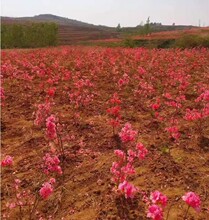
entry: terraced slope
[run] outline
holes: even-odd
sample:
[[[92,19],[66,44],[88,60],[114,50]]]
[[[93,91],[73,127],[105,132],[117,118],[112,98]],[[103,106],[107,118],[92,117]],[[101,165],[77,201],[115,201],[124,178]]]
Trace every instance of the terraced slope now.
[[[76,43],[81,41],[102,39],[117,38],[118,38],[118,33],[114,30],[116,29],[104,26],[98,26],[75,20],[48,14],[44,15],[40,15],[32,17],[10,18],[12,17],[1,17],[1,21],[2,23],[13,24],[15,23],[19,24],[23,24],[21,23],[27,24],[31,22],[53,22],[58,24],[58,44],[61,45],[67,45]]]

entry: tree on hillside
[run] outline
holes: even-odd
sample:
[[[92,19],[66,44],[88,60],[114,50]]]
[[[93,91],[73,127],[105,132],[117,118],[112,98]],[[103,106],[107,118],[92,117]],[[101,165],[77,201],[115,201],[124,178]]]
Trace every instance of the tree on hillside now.
[[[150,21],[150,16],[149,16],[146,21],[146,24],[144,26],[144,34],[147,35],[151,32]]]
[[[121,30],[121,26],[120,23],[119,23],[116,28],[118,32]]]

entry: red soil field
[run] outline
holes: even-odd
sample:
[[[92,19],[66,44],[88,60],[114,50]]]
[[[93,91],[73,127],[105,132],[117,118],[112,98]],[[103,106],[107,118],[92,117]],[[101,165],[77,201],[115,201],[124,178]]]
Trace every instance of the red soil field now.
[[[2,160],[9,154],[13,159],[13,165],[2,167],[2,187],[1,191],[2,209],[2,218],[8,215],[8,219],[21,219],[110,220],[140,220],[147,219],[147,205],[143,200],[143,193],[149,196],[151,192],[158,190],[168,197],[168,203],[163,212],[164,220],[169,213],[169,220],[183,220],[188,207],[181,197],[187,192],[192,191],[199,195],[201,200],[201,212],[196,212],[191,206],[187,216],[187,220],[207,220],[209,215],[209,193],[208,189],[209,177],[209,99],[208,95],[209,87],[209,50],[204,48],[187,50],[171,49],[118,49],[90,47],[58,47],[54,48],[23,50],[2,50],[1,76],[2,82],[1,98],[2,102],[1,126],[2,140]],[[139,189],[133,199],[124,197],[123,192],[112,190],[116,187],[112,180],[113,174],[109,171],[113,163],[117,158],[113,151],[119,149],[125,152],[129,149],[134,149],[137,142],[142,142],[149,152],[144,159],[138,159],[134,161],[135,174],[128,175],[127,180]],[[51,109],[47,116],[54,115],[62,126],[58,132],[60,139],[49,140],[46,134],[45,117],[42,126],[34,125],[34,121],[37,117],[38,104],[42,104],[47,101],[51,103]],[[43,171],[43,158],[45,153],[57,153],[63,173],[50,172],[47,176]],[[113,129],[109,122],[112,116],[106,110],[111,107],[109,100],[116,92],[120,100],[120,120],[113,136]],[[122,143],[118,134],[127,122],[138,132],[137,139],[128,144]],[[47,181],[53,176],[56,180],[53,191],[48,199],[42,199],[39,193],[43,183]],[[20,199],[25,206],[18,205],[13,180],[18,178],[20,182],[18,190],[25,195]],[[27,206],[27,192],[31,201],[39,201],[35,213],[29,218],[32,206]],[[64,152],[60,153],[58,148],[59,140],[63,142]],[[15,203],[17,207],[7,208],[11,203]],[[175,127],[174,131],[169,133],[167,129]],[[195,111],[196,118],[188,111]]]
[[[184,30],[170,31],[166,31],[154,33],[152,33],[148,36],[134,36],[133,39],[177,39],[183,36],[188,35],[201,35],[199,36],[208,35],[209,33],[209,28],[207,27],[203,28],[192,28],[188,30]]]

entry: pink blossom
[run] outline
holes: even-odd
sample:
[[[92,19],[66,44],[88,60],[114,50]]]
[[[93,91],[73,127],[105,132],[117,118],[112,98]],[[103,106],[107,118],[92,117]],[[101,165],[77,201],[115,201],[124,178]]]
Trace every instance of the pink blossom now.
[[[154,110],[155,111],[159,109],[160,105],[161,104],[155,103],[151,105],[152,110]]]
[[[15,179],[15,184],[20,184],[21,182],[21,180],[19,179]]]
[[[200,102],[201,100],[205,101],[209,101],[209,90],[207,90],[203,92],[195,101],[196,102]]]
[[[172,99],[172,97],[170,93],[164,93],[163,96],[168,99]]]
[[[148,218],[152,218],[154,220],[161,220],[163,219],[163,215],[162,208],[158,207],[160,206],[154,205],[153,205],[149,206],[149,207],[147,215]]]
[[[136,173],[136,172],[133,165],[131,163],[127,163],[126,165],[121,168],[121,172],[125,174],[125,176],[131,175]]]
[[[46,133],[48,138],[52,140],[57,138],[56,127],[55,119],[54,115],[52,115],[46,119],[46,125],[47,131]]]
[[[116,104],[118,104],[116,105],[121,104],[121,100],[119,98],[117,93],[114,93],[112,98],[110,99],[110,103],[114,105]]]
[[[142,67],[138,67],[138,72],[140,75],[144,75],[146,72],[146,70]]]
[[[139,143],[136,145],[137,155],[139,159],[144,159],[148,152],[148,151],[144,146],[142,143]]]
[[[118,157],[123,161],[124,161],[126,157],[125,153],[121,150],[115,150],[114,152],[117,157]]]
[[[51,103],[47,102],[43,104],[40,104],[38,105],[38,109],[36,113],[35,112],[36,119],[35,117],[34,123],[35,125],[40,126],[44,124],[47,117],[48,116],[51,109]]]
[[[49,172],[57,172],[58,174],[62,174],[62,170],[60,166],[59,167],[60,162],[59,158],[55,155],[56,156],[51,156],[51,155],[47,153],[43,158],[44,162],[44,172],[47,174],[49,174]]]
[[[150,198],[152,202],[153,203],[155,203],[153,204],[160,203],[164,208],[167,204],[167,196],[163,195],[162,193],[158,191],[154,191],[153,193],[152,191]]]
[[[128,150],[128,161],[129,163],[133,163],[134,160],[137,155],[135,151],[131,150]]]
[[[118,178],[120,174],[119,167],[120,169],[120,164],[117,162],[113,162],[112,165],[111,170],[110,168],[111,173],[115,175],[114,180],[116,182],[117,182],[117,178]]]
[[[206,104],[202,111],[202,117],[204,117],[204,118],[209,116],[209,103],[207,104]]]
[[[199,212],[200,211],[200,207],[201,203],[199,196],[193,192],[188,192],[183,196],[182,197],[182,198],[187,204],[195,209],[195,210]]]
[[[180,137],[181,136],[179,130],[177,126],[172,126],[170,127],[169,127],[165,129],[170,135],[172,137],[176,140],[178,140]]]
[[[151,105],[152,110],[155,111],[159,109],[160,107],[160,99],[157,99],[157,102]]]
[[[52,194],[53,190],[52,184],[48,183],[50,182],[45,182],[42,186],[42,187],[39,192],[40,196],[44,199],[46,199]]]
[[[115,106],[113,107],[112,107],[108,109],[107,110],[108,114],[112,115],[112,116],[120,118],[120,110],[121,110],[120,106]]]
[[[50,178],[49,183],[53,185],[53,184],[57,183],[56,182],[55,178]]]
[[[110,119],[109,121],[109,124],[113,126],[115,128],[119,126],[120,124],[120,120],[119,122],[118,118],[114,119]]]
[[[51,97],[53,97],[55,94],[56,88],[54,87],[50,88],[49,88],[47,92],[47,94]]]
[[[123,87],[121,86],[126,85],[129,83],[129,78],[128,74],[124,73],[122,78],[119,79],[118,83],[119,87]]]
[[[112,117],[109,121],[110,125],[114,126],[113,127],[113,131],[114,133],[114,128],[118,127],[120,124],[121,112],[120,114],[121,108],[119,105],[121,102],[118,97],[117,93],[114,93],[112,98],[109,101],[109,103],[112,105],[116,105],[114,106],[113,106],[107,109],[107,113]]]
[[[184,118],[189,121],[198,120],[201,118],[202,118],[201,112],[200,112],[196,109],[191,110],[187,108],[186,110],[186,114]]]
[[[120,138],[121,138],[122,142],[126,143],[129,142],[134,141],[137,134],[137,131],[133,130],[131,125],[130,123],[126,123],[125,126],[124,126],[119,134]]]
[[[9,155],[7,155],[3,161],[2,159],[1,165],[4,167],[8,166],[12,166],[13,164],[13,158]]]
[[[134,185],[131,184],[126,181],[123,181],[125,182],[119,184],[118,189],[124,193],[125,194],[125,198],[133,198],[138,190],[137,189]]]
[[[12,209],[16,207],[16,203],[14,202],[10,202],[12,203],[7,203],[6,206],[7,207],[10,209]]]

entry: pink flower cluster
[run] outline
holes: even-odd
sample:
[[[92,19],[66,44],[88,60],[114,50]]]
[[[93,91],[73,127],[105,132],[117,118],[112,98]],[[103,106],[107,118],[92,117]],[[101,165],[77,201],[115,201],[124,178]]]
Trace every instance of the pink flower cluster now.
[[[46,130],[47,128],[46,133],[47,137],[51,140],[55,139],[57,138],[56,127],[56,120],[54,115],[52,115],[46,119]]]
[[[149,107],[151,107],[153,111],[157,111],[160,107],[161,106],[160,101],[160,99],[157,99],[156,103],[151,104],[151,106]]]
[[[170,136],[176,140],[178,140],[180,137],[181,136],[179,130],[177,126],[172,126],[170,127],[169,127],[165,129],[170,135]]]
[[[51,195],[54,190],[53,185],[56,181],[54,180],[56,179],[52,178],[48,181],[50,182],[46,182],[44,183],[39,191],[40,196],[45,200],[46,199]]]
[[[109,101],[110,104],[115,105],[120,105],[121,104],[121,100],[119,98],[117,93],[114,93],[113,96]]]
[[[137,151],[136,156],[140,159],[144,159],[148,152],[148,151],[144,146],[142,143],[138,143],[136,146],[136,153]]]
[[[209,102],[209,90],[205,90],[195,101],[196,102],[204,101]]]
[[[128,74],[124,73],[122,78],[120,78],[118,82],[118,86],[121,88],[123,86],[128,84],[129,82],[129,78]]]
[[[193,208],[198,212],[200,211],[201,201],[198,195],[193,192],[188,192],[183,196],[182,197],[182,198],[187,204]]]
[[[113,162],[111,169],[111,173],[115,176],[111,179],[117,184],[125,181],[129,175],[135,174],[135,170],[133,164],[133,163],[136,158],[140,159],[144,159],[146,155],[148,152],[146,148],[140,143],[139,142],[136,146],[136,150],[131,150],[130,148],[127,152],[127,155],[124,151],[120,150],[115,150],[114,152],[117,157],[118,157],[118,161],[117,162]]]
[[[13,164],[13,158],[9,155],[8,155],[2,160],[1,164],[3,167],[10,166],[14,165]]]
[[[199,120],[201,117],[202,119],[202,117],[201,113],[197,110],[195,109],[191,110],[187,108],[186,111],[185,117],[184,118],[189,121]]]
[[[126,123],[125,126],[124,126],[119,134],[120,137],[123,143],[126,143],[134,141],[136,137],[137,133],[137,131],[133,130],[131,125],[130,123]]]
[[[53,88],[49,88],[47,92],[48,96],[50,97],[54,97],[56,89],[56,87],[51,87]]]
[[[149,96],[153,94],[154,94],[155,90],[154,86],[153,86],[150,81],[149,84],[147,81],[143,79],[139,79],[138,88],[134,91],[135,95],[139,95],[141,97],[147,98]]]
[[[167,101],[165,101],[165,103],[167,106],[174,107],[176,109],[180,109],[182,106],[182,104],[186,99],[184,95],[181,95],[173,97],[170,93],[165,93],[164,92],[163,97],[165,97]]]
[[[116,118],[120,118],[120,110],[121,110],[120,106],[115,106],[113,107],[112,107],[108,109],[107,108],[107,113],[111,115]]]
[[[192,110],[188,108],[186,109],[186,113],[184,117],[184,119],[188,120],[189,121],[200,120],[202,118],[208,117],[209,115],[209,90],[205,90],[195,101],[199,105],[202,107],[197,109],[192,109]]]
[[[49,174],[51,172],[55,172],[59,174],[62,174],[62,170],[60,166],[59,167],[60,162],[59,158],[56,156],[51,156],[51,155],[47,153],[43,158],[44,162],[44,167],[43,165],[44,171],[44,173]]]
[[[146,148],[140,143],[138,143],[135,148],[135,150],[129,149],[125,152],[119,149],[114,151],[115,155],[117,156],[118,160],[117,162],[113,162],[112,166],[110,170],[113,175],[112,181],[116,184],[117,188],[118,191],[122,192],[125,196],[125,198],[133,198],[136,192],[137,192],[137,188],[127,181],[127,178],[131,175],[135,174],[135,169],[133,165],[134,161],[136,158],[140,159],[144,159],[146,155],[148,152]],[[123,128],[120,134],[120,135],[126,143],[129,142],[134,141],[136,133],[138,132],[132,130],[131,126],[128,122],[124,130]]]
[[[18,207],[21,208],[28,207],[26,206],[31,207],[34,203],[34,195],[30,192],[32,191],[28,190],[22,189],[21,184],[21,180],[19,179],[14,179],[14,183],[12,186],[12,190],[11,190],[14,194],[15,195],[13,199],[13,196],[10,201],[6,202],[7,212],[2,215],[4,216],[3,219],[4,219],[5,216],[5,219],[11,219],[10,213],[11,209],[14,209]],[[13,190],[14,188],[14,192]]]
[[[113,127],[113,129],[119,126],[121,117],[121,112],[120,114],[121,108],[119,104],[121,104],[121,102],[119,98],[118,99],[118,94],[116,93],[114,93],[112,98],[109,101],[110,104],[113,105],[113,106],[107,109],[107,113],[110,115],[111,119],[109,121],[110,125],[114,126]]]
[[[160,104],[159,103],[155,103],[151,105],[152,110],[155,111],[159,109],[160,108]]]
[[[118,187],[119,191],[120,190],[123,194],[124,192],[125,198],[134,198],[134,196],[138,190],[135,186],[130,183],[126,181],[125,181],[121,183],[120,183]]]
[[[148,210],[147,216],[148,218],[152,218],[154,220],[162,220],[163,218],[163,209],[167,204],[167,196],[163,195],[162,193],[158,191],[155,191],[151,193],[150,198],[152,205],[149,205]],[[159,206],[160,204],[161,206],[161,207]]]
[[[138,74],[142,75],[146,74],[146,70],[142,67],[139,66],[138,69]]]
[[[150,200],[151,200],[153,204],[157,204],[158,203],[162,205],[162,207],[165,207],[167,204],[167,196],[163,195],[162,193],[158,191],[153,191],[155,192],[152,192],[150,196]]]
[[[49,114],[51,110],[51,103],[49,102],[45,102],[47,103],[41,104],[38,105],[38,109],[35,115],[36,117],[34,121],[34,124],[38,126],[44,125],[45,121]]]
[[[162,208],[157,205],[151,205],[150,207],[149,205],[147,216],[148,218],[152,218],[154,220],[162,220],[163,218],[163,212]]]
[[[74,77],[75,83],[74,81],[74,85],[73,92],[69,93],[70,102],[74,104],[75,104],[76,107],[82,106],[86,106],[87,105],[93,100],[94,96],[93,92],[90,90],[93,88],[94,84],[88,79],[78,79],[78,77]]]

